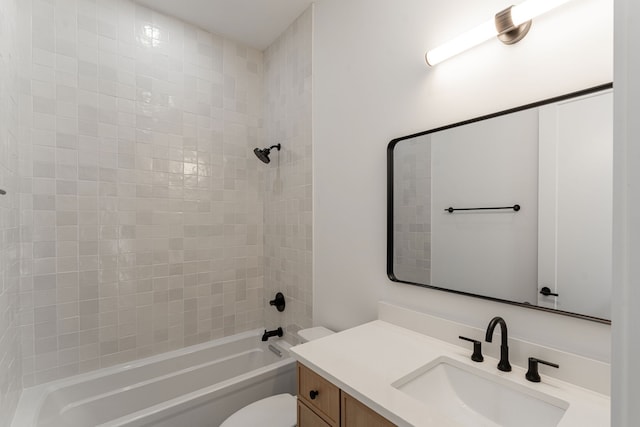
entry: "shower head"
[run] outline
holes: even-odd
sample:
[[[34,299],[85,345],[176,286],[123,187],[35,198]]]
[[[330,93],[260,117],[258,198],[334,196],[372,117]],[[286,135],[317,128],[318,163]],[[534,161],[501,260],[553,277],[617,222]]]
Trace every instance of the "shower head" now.
[[[258,158],[259,159],[266,164],[270,163],[270,160],[269,155],[271,150],[275,148],[276,148],[279,152],[281,148],[281,144],[277,144],[272,146],[268,148],[261,149],[257,148],[254,149],[254,153]]]

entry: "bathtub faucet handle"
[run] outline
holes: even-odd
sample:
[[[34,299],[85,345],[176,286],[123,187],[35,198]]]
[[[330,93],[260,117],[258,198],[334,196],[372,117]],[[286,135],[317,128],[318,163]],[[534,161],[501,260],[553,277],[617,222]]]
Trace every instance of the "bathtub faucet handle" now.
[[[280,292],[278,292],[273,300],[269,301],[270,306],[275,306],[276,308],[279,312],[283,312],[285,309],[285,299],[284,295]]]
[[[282,338],[283,334],[283,330],[280,326],[276,329],[271,331],[267,331],[266,328],[262,337],[262,341],[266,341],[271,337],[277,336]]]

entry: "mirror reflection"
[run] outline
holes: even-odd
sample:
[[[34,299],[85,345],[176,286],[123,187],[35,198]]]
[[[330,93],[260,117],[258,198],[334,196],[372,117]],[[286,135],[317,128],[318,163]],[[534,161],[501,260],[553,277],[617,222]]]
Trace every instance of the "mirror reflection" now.
[[[600,321],[610,320],[612,237],[612,180],[613,102],[611,84],[462,123],[393,140],[389,145],[389,241],[387,269],[391,280],[563,312]]]

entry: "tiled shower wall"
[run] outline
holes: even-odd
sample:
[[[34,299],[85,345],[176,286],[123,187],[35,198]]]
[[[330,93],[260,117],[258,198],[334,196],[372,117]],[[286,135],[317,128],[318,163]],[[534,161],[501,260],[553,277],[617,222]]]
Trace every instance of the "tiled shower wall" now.
[[[265,320],[268,327],[282,326],[286,329],[287,337],[295,343],[295,331],[312,325],[312,118],[311,114],[312,98],[312,7],[309,7],[290,27],[284,34],[265,51],[265,144],[272,145],[282,143],[282,152],[272,151],[272,162],[264,167],[264,243],[265,259],[264,276],[265,296],[272,299],[278,291],[284,292],[287,301],[287,308],[282,314],[267,306]]]
[[[20,254],[19,235],[20,228],[19,203],[18,148],[18,86],[17,75],[18,71],[17,20],[17,0],[0,0],[0,187],[6,194],[0,194],[0,415],[0,427],[9,425],[22,388],[18,315],[19,259]]]
[[[423,284],[431,284],[431,147],[431,139],[428,134],[419,138],[413,138],[402,141],[394,148],[394,258],[393,262],[394,274],[399,280]]]
[[[22,131],[21,151],[23,260],[21,265],[20,302],[24,382],[27,386],[193,344],[263,325],[263,225],[262,184],[257,177],[260,164],[250,151],[259,145],[263,103],[263,54],[123,0],[20,0],[23,51],[20,108]],[[308,163],[306,149],[285,154],[286,164]],[[308,177],[297,165],[292,173],[301,190]],[[310,218],[310,206],[299,204]]]

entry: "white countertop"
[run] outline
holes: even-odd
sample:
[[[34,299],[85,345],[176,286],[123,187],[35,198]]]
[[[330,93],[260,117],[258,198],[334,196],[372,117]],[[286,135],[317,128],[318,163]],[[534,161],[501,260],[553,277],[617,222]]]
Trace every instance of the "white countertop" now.
[[[526,369],[516,366],[508,373],[497,370],[497,360],[486,356],[483,364],[470,361],[472,345],[467,349],[444,342],[380,320],[378,320],[291,348],[293,357],[354,397],[399,426],[454,426],[458,424],[446,418],[435,409],[405,394],[390,384],[442,356],[466,363],[477,369],[491,373],[513,382],[567,402],[569,406],[558,427],[605,427],[610,425],[610,400],[607,396],[546,376],[541,368],[542,383],[532,383],[525,379]]]

